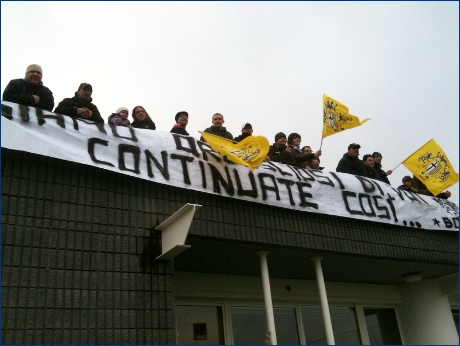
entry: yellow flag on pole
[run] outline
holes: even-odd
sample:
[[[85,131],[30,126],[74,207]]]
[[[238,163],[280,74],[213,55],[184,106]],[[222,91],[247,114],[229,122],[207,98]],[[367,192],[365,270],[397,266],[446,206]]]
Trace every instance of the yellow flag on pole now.
[[[240,142],[235,143],[231,140],[204,132],[199,131],[208,144],[217,152],[224,156],[233,163],[241,164],[246,166],[253,170],[259,167],[263,162],[269,151],[269,142],[264,136],[249,136]]]
[[[367,118],[361,121],[356,116],[349,114],[347,107],[334,99],[323,94],[323,129],[322,138],[325,138],[331,135],[356,127],[360,126],[371,119]]]
[[[410,170],[414,175],[424,183],[429,191],[435,196],[442,192],[459,181],[459,175],[455,171],[445,153],[435,141],[431,139],[402,162],[406,168]]]

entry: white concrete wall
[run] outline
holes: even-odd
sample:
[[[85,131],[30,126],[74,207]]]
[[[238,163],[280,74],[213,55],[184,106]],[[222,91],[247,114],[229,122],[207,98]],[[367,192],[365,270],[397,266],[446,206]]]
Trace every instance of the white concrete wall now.
[[[459,344],[459,339],[448,298],[447,296],[442,294],[441,286],[437,280],[422,280],[422,281],[401,285],[399,288],[401,296],[401,303],[396,309],[397,316],[402,340],[403,344]]]

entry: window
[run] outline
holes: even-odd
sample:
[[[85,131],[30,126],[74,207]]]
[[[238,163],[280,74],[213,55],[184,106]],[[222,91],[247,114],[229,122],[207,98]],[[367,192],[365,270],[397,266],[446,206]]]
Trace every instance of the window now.
[[[332,323],[332,327],[336,344],[360,344],[360,338],[354,309],[350,307],[329,307]],[[327,344],[327,341],[321,307],[313,306],[301,307],[302,316],[306,342],[308,344]]]
[[[369,336],[370,344],[386,344],[401,345],[402,343],[394,309],[390,308],[364,308],[364,312]]]
[[[259,307],[231,307],[231,313],[234,344],[266,344],[267,321],[265,308]],[[277,337],[278,344],[299,344],[299,334],[297,326],[297,321],[294,308],[274,308],[274,314]]]

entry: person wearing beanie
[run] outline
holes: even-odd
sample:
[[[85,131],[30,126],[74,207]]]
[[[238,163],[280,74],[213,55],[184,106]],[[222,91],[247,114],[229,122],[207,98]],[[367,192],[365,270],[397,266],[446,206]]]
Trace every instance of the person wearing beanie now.
[[[322,152],[319,150],[313,154],[312,152],[307,153],[303,153],[300,147],[301,139],[300,134],[296,133],[291,133],[288,137],[288,145],[292,150],[291,155],[284,154],[285,156],[281,162],[294,166],[301,168],[308,168],[306,167],[312,168],[310,163],[312,158],[321,156]]]
[[[250,136],[251,136],[253,131],[252,126],[250,123],[244,123],[241,130],[242,134],[234,138],[234,143],[237,143]]]
[[[108,119],[108,123],[117,126],[132,127],[132,126],[129,119],[128,118],[129,112],[128,108],[124,107],[121,107],[117,109],[116,113],[112,113],[109,117]]]
[[[185,111],[181,111],[176,114],[175,119],[176,123],[170,131],[172,133],[174,133],[188,136],[190,134],[186,131],[186,127],[188,123],[188,113]]]
[[[43,85],[42,80],[43,71],[40,65],[36,64],[31,64],[26,68],[25,77],[20,79],[14,79],[9,82],[3,93],[2,100],[17,103],[22,105],[29,106],[49,111],[52,111],[54,104],[54,96],[50,89]]]
[[[208,133],[228,139],[233,140],[233,136],[226,128],[221,125],[223,125],[225,121],[223,115],[219,113],[215,113],[212,117],[212,126],[205,129],[204,132]],[[204,142],[205,142],[204,138],[201,136],[200,140]]]
[[[374,160],[374,168],[377,172],[382,181],[388,184],[388,185],[392,185],[391,184],[387,176],[392,174],[393,171],[391,170],[384,171],[382,168],[382,163],[381,165],[382,158],[382,154],[378,152],[374,152],[373,151],[372,156]]]
[[[287,143],[287,136],[282,132],[280,132],[275,135],[275,143],[274,143],[270,146],[268,154],[266,160],[267,161],[281,162],[282,158],[282,152],[284,152],[287,148],[286,141]],[[292,151],[289,147],[288,151],[292,153]]]
[[[93,93],[92,85],[88,83],[81,83],[75,93],[74,97],[70,98],[66,98],[60,102],[54,111],[56,113],[67,115],[73,118],[79,118],[89,120],[100,123],[104,123],[104,120],[101,115],[96,105],[92,103],[92,91]]]

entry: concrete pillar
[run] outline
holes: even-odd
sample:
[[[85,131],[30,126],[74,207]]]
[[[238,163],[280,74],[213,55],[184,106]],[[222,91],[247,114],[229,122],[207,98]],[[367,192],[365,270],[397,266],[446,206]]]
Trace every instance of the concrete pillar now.
[[[396,309],[397,316],[403,344],[459,344],[459,339],[447,295],[443,295],[438,280],[423,280],[421,281],[404,284],[399,287],[401,295],[401,303]]]

